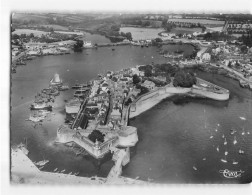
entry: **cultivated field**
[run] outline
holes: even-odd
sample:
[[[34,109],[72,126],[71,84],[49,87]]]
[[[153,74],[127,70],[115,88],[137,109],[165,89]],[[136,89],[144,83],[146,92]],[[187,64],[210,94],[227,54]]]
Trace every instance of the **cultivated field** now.
[[[225,21],[210,20],[204,19],[179,19],[173,18],[175,19],[169,19],[169,21],[179,22],[192,23],[199,23],[209,27],[219,26],[223,26],[225,22]]]

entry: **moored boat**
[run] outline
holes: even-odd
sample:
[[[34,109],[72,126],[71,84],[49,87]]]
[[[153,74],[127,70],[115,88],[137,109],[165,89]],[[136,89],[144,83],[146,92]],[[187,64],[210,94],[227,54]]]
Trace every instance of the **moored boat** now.
[[[56,73],[52,79],[51,78],[50,85],[53,86],[61,86],[62,85],[62,81],[59,76],[60,75]]]
[[[31,110],[47,110],[51,111],[52,110],[52,106],[44,102],[40,103],[33,103],[30,107]]]
[[[59,85],[58,90],[63,91],[70,89],[69,88],[69,86],[65,85],[61,86],[60,87]]]
[[[35,165],[39,166],[43,166],[49,162],[49,160],[41,160],[43,161],[36,162]]]

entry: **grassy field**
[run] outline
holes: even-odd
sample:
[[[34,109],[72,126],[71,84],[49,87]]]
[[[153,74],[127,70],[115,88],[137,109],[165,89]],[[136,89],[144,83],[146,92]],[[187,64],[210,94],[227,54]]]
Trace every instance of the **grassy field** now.
[[[55,24],[51,25],[47,24],[49,25],[40,25],[42,26],[50,28],[52,27],[54,30],[59,30],[66,31],[69,29],[67,27],[59,25],[53,25]]]
[[[12,34],[16,34],[19,35],[23,34],[30,35],[32,32],[34,35],[35,36],[41,36],[43,34],[47,34],[48,32],[41,31],[37,30],[25,29],[17,29],[13,32],[12,33]]]
[[[124,28],[120,28],[120,32],[125,32],[123,33],[131,32],[133,40],[149,39],[153,39],[159,37],[161,37],[157,34],[163,31],[165,30],[162,28],[155,29],[151,28],[143,28],[127,27],[122,27]]]
[[[200,32],[203,30],[200,28],[187,28],[178,27],[171,29],[171,33],[181,34],[179,33],[183,34],[185,33],[188,34],[193,34],[195,32]]]
[[[193,23],[199,23],[204,25],[208,27],[210,27],[223,26],[225,22],[225,21],[210,20],[204,19],[169,19],[169,21],[178,22]]]

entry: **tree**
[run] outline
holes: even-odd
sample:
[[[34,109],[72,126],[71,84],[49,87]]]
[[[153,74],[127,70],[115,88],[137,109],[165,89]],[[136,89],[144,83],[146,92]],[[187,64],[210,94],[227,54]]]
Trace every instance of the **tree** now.
[[[82,51],[83,44],[83,40],[81,40],[77,39],[75,44],[74,45],[74,50],[75,52]]]
[[[88,136],[88,137],[91,141],[95,143],[96,141],[96,140],[103,143],[104,141],[104,136],[106,135],[102,134],[99,130],[93,130]]]
[[[20,38],[19,35],[15,34],[13,34],[12,37],[13,40],[19,39]]]
[[[174,77],[173,84],[176,87],[183,87],[188,88],[192,87],[192,85],[196,84],[197,79],[196,78],[192,72],[186,72],[182,70],[181,70],[177,72]]]
[[[34,38],[34,34],[32,32],[29,36],[30,38]]]
[[[112,81],[117,82],[119,80],[115,77],[112,77],[111,81],[112,79]]]
[[[127,106],[131,103],[132,103],[132,101],[130,97],[124,104]]]
[[[248,51],[248,49],[246,45],[242,45],[240,49],[242,53],[247,53]]]
[[[163,40],[162,39],[158,37],[157,39],[156,37],[155,41],[158,43],[163,42]]]
[[[138,84],[141,80],[138,75],[134,74],[133,77],[133,82],[134,84]]]
[[[203,34],[206,30],[206,27],[204,26],[202,26],[202,32]]]
[[[132,41],[132,36],[131,32],[127,32],[125,35],[128,40]]]
[[[151,77],[152,75],[152,70],[150,69],[146,69],[144,73],[145,76],[147,77]]]

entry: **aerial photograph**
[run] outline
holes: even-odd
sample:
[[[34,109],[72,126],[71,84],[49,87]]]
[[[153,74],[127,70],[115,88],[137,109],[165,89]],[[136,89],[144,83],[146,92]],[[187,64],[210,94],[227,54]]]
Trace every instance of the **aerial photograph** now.
[[[84,185],[165,184],[247,184],[252,181],[252,13],[213,13],[195,12],[131,12],[109,11],[27,10],[23,11],[13,10],[10,14],[10,65],[10,99],[9,107],[10,119],[9,127],[10,135],[10,176],[9,181],[11,185],[31,185],[60,184]]]

